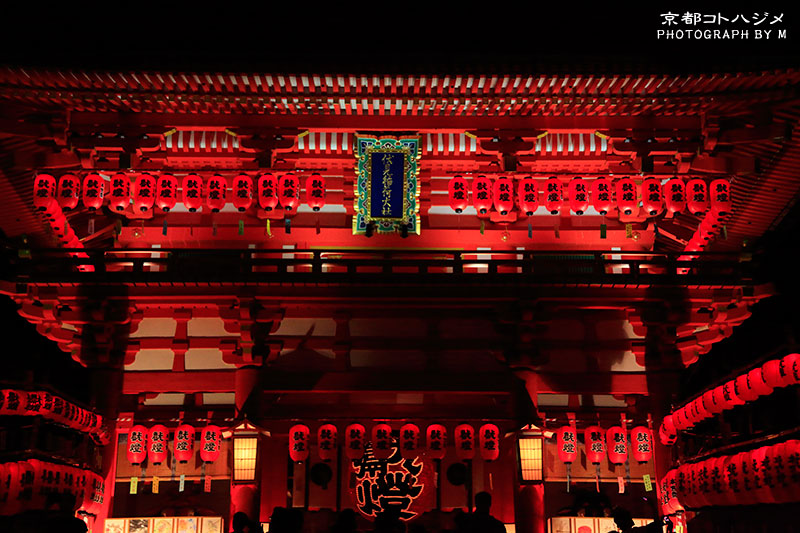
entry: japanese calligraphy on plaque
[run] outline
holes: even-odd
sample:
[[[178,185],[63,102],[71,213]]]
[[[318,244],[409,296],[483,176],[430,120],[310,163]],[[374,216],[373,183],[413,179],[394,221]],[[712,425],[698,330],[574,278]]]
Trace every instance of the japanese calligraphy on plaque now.
[[[379,459],[374,455],[371,444],[367,443],[363,457],[351,461],[356,480],[355,497],[358,510],[369,518],[377,517],[382,511],[395,510],[401,519],[408,520],[415,517],[421,509],[415,504],[422,494],[425,485],[422,480],[424,465],[420,458],[403,459],[398,446],[394,445],[393,452],[387,459]]]

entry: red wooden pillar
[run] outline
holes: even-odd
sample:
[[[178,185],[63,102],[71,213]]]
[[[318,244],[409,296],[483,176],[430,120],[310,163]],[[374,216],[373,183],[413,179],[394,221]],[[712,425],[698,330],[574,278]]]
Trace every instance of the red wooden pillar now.
[[[542,483],[525,485],[517,482],[515,493],[514,511],[516,531],[520,533],[545,533],[546,529],[546,521],[544,501],[544,484]]]
[[[110,442],[102,448],[102,460],[101,475],[104,480],[104,493],[103,502],[98,511],[92,533],[102,533],[105,529],[105,520],[110,517],[113,504],[118,444],[118,435],[116,425],[119,401],[122,391],[122,368],[98,368],[92,374],[92,392],[96,408],[99,414],[103,416],[109,425],[108,432],[110,436]]]
[[[229,523],[230,525],[234,514],[238,512],[245,512],[251,520],[259,520],[259,475],[257,471],[253,483],[234,483],[233,461],[231,464],[231,495]],[[235,419],[240,422],[245,415],[245,408],[259,400],[253,396],[258,392],[259,368],[252,366],[241,366],[235,372]],[[233,446],[235,447],[235,432]],[[261,443],[259,437],[259,448]]]

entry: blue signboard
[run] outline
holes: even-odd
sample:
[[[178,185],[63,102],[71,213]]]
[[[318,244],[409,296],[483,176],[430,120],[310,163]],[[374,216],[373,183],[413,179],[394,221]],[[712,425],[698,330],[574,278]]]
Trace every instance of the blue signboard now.
[[[374,219],[387,218],[401,218],[403,214],[404,187],[405,183],[404,166],[405,153],[399,152],[372,152],[371,156],[370,217]]]

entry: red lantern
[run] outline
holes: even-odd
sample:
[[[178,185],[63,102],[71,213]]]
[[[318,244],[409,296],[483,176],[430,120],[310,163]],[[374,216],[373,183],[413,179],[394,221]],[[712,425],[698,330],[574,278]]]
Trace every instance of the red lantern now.
[[[765,396],[769,395],[773,392],[773,388],[771,387],[765,382],[761,367],[757,367],[748,372],[749,380],[751,387],[757,396]]]
[[[109,194],[109,208],[114,211],[123,211],[129,206],[130,202],[131,185],[129,177],[123,173],[118,173],[111,177],[111,184]]]
[[[625,432],[620,426],[613,426],[607,430],[606,438],[609,461],[613,464],[623,464],[627,459],[627,444]]]
[[[286,213],[295,213],[300,200],[299,189],[299,182],[297,177],[293,174],[285,174],[279,179],[278,190],[280,199],[280,203]]]
[[[202,461],[212,463],[218,459],[221,449],[221,432],[219,427],[215,425],[208,425],[201,431],[200,448],[200,456]]]
[[[653,448],[652,435],[649,429],[643,426],[637,426],[631,430],[631,440],[632,454],[635,460],[640,463],[646,463],[652,458]]]
[[[792,501],[797,501],[800,496],[800,441],[794,439],[784,442],[784,454],[785,462],[788,466],[787,469],[789,473],[789,482],[791,487],[792,497]]]
[[[399,444],[401,455],[404,459],[413,459],[417,457],[419,453],[420,432],[419,427],[414,424],[406,424],[401,427],[400,432]]]
[[[371,438],[373,454],[377,459],[386,459],[390,457],[394,450],[391,425],[380,423],[372,427]]]
[[[129,431],[128,435],[127,454],[127,458],[130,463],[134,465],[141,464],[147,456],[148,446],[148,431],[143,425],[134,425]]]
[[[660,180],[653,178],[648,178],[643,181],[642,186],[642,205],[646,214],[650,216],[656,216],[661,212],[663,205],[662,190]]]
[[[626,216],[634,216],[638,210],[637,189],[635,181],[629,177],[625,177],[616,181],[616,196],[617,204],[620,214],[624,214]]]
[[[366,431],[363,425],[359,424],[351,424],[346,428],[345,435],[345,452],[347,457],[352,460],[362,459],[364,452],[364,441],[366,437]]]
[[[104,182],[102,177],[96,173],[90,173],[84,178],[82,192],[83,190],[82,200],[84,205],[92,211],[99,209],[102,207],[104,195]]]
[[[244,174],[240,174],[233,179],[233,206],[240,212],[244,212],[251,206],[253,197],[253,186],[252,181],[248,175]]]
[[[547,211],[554,215],[558,215],[563,207],[563,187],[561,181],[556,177],[551,177],[546,181],[545,188],[545,199],[544,204]]]
[[[758,394],[753,389],[750,383],[749,375],[746,373],[736,377],[735,380],[735,390],[738,397],[746,402],[752,402],[758,398]]]
[[[663,188],[663,192],[664,200],[668,213],[672,214],[679,213],[686,208],[686,198],[685,183],[680,179],[674,178],[667,181]]]
[[[514,204],[513,185],[513,181],[506,177],[500,177],[494,182],[493,189],[493,196],[495,209],[502,215],[505,215],[513,209]]]
[[[792,497],[790,488],[789,467],[785,459],[785,443],[779,443],[768,447],[766,457],[768,465],[771,469],[770,477],[772,478],[772,483],[770,487],[773,501],[780,503],[791,501]]]
[[[600,464],[605,456],[604,430],[598,426],[588,426],[584,432],[584,439],[587,461],[593,464]]]
[[[5,497],[1,501],[5,501],[4,505],[0,506],[0,514],[7,515],[16,514],[19,510],[19,504],[18,500],[19,496],[21,476],[20,475],[19,463],[15,462],[5,463],[5,472],[0,480],[5,489]]]
[[[780,377],[780,383],[784,386],[792,385],[800,382],[800,375],[798,375],[798,370],[797,366],[800,359],[800,354],[792,353],[781,359],[781,363],[779,367]]]
[[[738,394],[735,380],[731,380],[723,384],[723,405],[727,411],[728,410],[732,409],[736,406],[745,404],[745,402]]]
[[[310,432],[308,427],[301,424],[292,426],[289,430],[289,453],[292,460],[299,463],[305,461],[309,455],[309,436]]]
[[[449,205],[456,213],[460,214],[469,204],[468,182],[461,176],[453,176],[448,183],[448,193]]]
[[[29,416],[33,416],[41,414],[42,403],[42,399],[38,391],[32,391],[30,392],[20,392],[22,403],[22,407],[23,413]]]
[[[724,480],[724,457],[709,459],[709,491],[707,494],[707,498],[712,505],[723,505],[725,501]]]
[[[724,217],[731,213],[732,209],[732,203],[730,185],[729,181],[724,179],[715,179],[710,184],[710,196],[711,212],[717,217]]]
[[[661,444],[667,446],[674,444],[677,439],[677,429],[674,423],[674,418],[672,414],[665,416],[659,428],[659,436]]]
[[[34,178],[33,201],[36,210],[40,211],[44,211],[53,204],[56,197],[56,181],[53,176],[46,174],[39,174]]]
[[[65,174],[59,179],[57,195],[57,201],[63,210],[72,210],[77,206],[80,196],[80,182],[78,177],[72,174]]]
[[[781,368],[781,360],[772,360],[762,365],[762,376],[766,385],[774,389],[782,386]]]
[[[479,431],[479,442],[481,457],[487,461],[493,461],[498,459],[499,455],[499,441],[500,437],[499,428],[493,424],[484,424]]]
[[[587,187],[583,179],[579,177],[575,177],[570,182],[568,187],[570,208],[576,215],[583,215],[589,207],[589,196]]]
[[[226,203],[227,189],[227,181],[222,175],[214,175],[209,180],[207,186],[207,196],[206,203],[212,212],[218,212],[223,209]]]
[[[183,178],[181,186],[182,190],[182,202],[189,212],[196,212],[202,205],[203,181],[201,177],[196,174],[189,174]]]
[[[518,186],[518,195],[517,195],[521,211],[523,212],[528,216],[532,216],[538,207],[538,194],[535,180],[529,177],[521,180]]]
[[[567,425],[558,429],[557,434],[558,457],[564,463],[573,463],[577,457],[577,437],[575,429],[571,426]]]
[[[611,183],[607,178],[599,177],[594,180],[592,184],[591,191],[592,205],[599,214],[606,215],[610,210],[612,206]]]
[[[472,192],[473,204],[479,214],[486,214],[491,209],[492,203],[491,193],[492,193],[492,181],[484,176],[479,176],[473,179],[472,188]]]
[[[276,178],[270,174],[262,174],[258,180],[258,197],[260,207],[266,211],[272,211],[278,204],[278,188]]]
[[[176,205],[177,197],[177,181],[175,177],[169,174],[162,174],[157,180],[156,195],[157,197],[156,204],[162,211],[167,212],[171,210]]]
[[[179,461],[179,463],[186,463],[192,459],[194,452],[194,446],[195,430],[192,425],[182,424],[175,429],[174,448],[174,453],[175,459]]]
[[[140,174],[135,180],[133,186],[133,206],[134,212],[145,212],[153,208],[156,194],[156,180],[150,174]]]
[[[751,455],[751,463],[754,474],[754,478],[757,478],[757,487],[754,494],[757,502],[762,503],[776,503],[773,494],[774,487],[776,483],[775,474],[771,460],[767,458],[768,451],[769,447],[765,446],[754,450]]]
[[[311,207],[313,212],[318,212],[321,208],[325,206],[326,200],[326,187],[325,178],[318,173],[313,173],[306,179],[306,201],[310,208]]]
[[[686,407],[682,407],[677,409],[672,413],[674,424],[677,430],[681,431],[685,430],[689,428],[689,422],[686,416]]]
[[[338,431],[336,426],[332,424],[323,424],[318,429],[317,438],[319,457],[324,461],[330,461],[335,459],[338,447]]]
[[[708,196],[706,183],[703,180],[694,178],[688,181],[686,185],[687,205],[688,211],[694,215],[703,215],[708,209],[709,200]]]
[[[104,501],[104,481],[101,476],[93,472],[87,472],[87,484],[83,507],[86,512],[97,515]]]
[[[168,436],[168,429],[163,425],[159,424],[154,426],[150,429],[148,441],[148,460],[150,464],[155,465],[163,463],[167,459]]]
[[[17,415],[22,414],[23,401],[18,391],[11,389],[0,390],[0,415]]]
[[[428,453],[431,458],[440,460],[445,457],[446,449],[447,430],[444,425],[437,424],[428,425],[426,432],[426,440]]]
[[[475,436],[473,427],[468,424],[460,424],[455,429],[455,442],[456,456],[461,460],[469,460],[473,459],[475,452]]]
[[[706,408],[710,415],[714,415],[718,414],[724,410],[722,404],[717,402],[714,397],[714,389],[710,389],[703,394],[703,402]]]
[[[7,464],[0,463],[0,515],[4,514],[5,501],[7,501],[8,489],[10,485],[10,472],[6,465]]]

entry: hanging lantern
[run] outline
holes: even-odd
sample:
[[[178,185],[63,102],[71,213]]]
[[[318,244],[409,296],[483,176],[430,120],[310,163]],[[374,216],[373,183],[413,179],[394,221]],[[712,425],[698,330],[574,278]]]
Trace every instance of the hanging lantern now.
[[[486,214],[491,209],[492,203],[491,193],[492,193],[492,181],[484,176],[479,176],[473,179],[472,188],[472,192],[473,204],[479,214]]]
[[[166,460],[167,456],[168,429],[164,425],[158,424],[153,426],[150,430],[148,438],[148,462],[153,465],[157,465],[162,463]]]
[[[600,464],[605,456],[604,432],[602,428],[598,426],[589,426],[584,431],[584,441],[586,457],[588,462],[595,465],[595,474],[596,488],[599,492]]]
[[[468,424],[460,424],[455,429],[455,443],[456,455],[459,460],[470,460],[474,458],[475,452],[475,439],[474,430],[472,426]]]
[[[102,207],[104,195],[104,182],[102,177],[96,173],[90,173],[84,178],[82,192],[82,200],[85,207],[89,208],[90,211],[94,211]]]
[[[706,496],[711,505],[723,505],[725,500],[725,492],[723,487],[724,479],[724,457],[720,457],[718,458],[710,459],[708,471],[709,475],[709,490]]]
[[[798,360],[800,360],[800,354],[792,353],[781,359],[781,363],[779,367],[780,375],[780,382],[782,386],[788,386],[800,382],[800,377],[798,374]]]
[[[319,457],[324,461],[330,461],[336,458],[338,446],[338,434],[336,426],[332,424],[323,424],[318,428],[317,437],[317,441]]]
[[[625,431],[619,426],[613,426],[607,430],[606,438],[609,461],[613,464],[622,464],[626,462],[627,458],[627,445]]]
[[[24,414],[30,416],[39,415],[42,407],[42,400],[39,391],[33,391],[21,393],[23,402],[22,409]]]
[[[577,457],[577,438],[575,429],[573,427],[568,425],[558,429],[557,434],[558,458],[564,463],[573,463]]]
[[[63,210],[72,210],[77,206],[80,196],[80,181],[78,177],[72,174],[64,174],[59,180],[57,194],[57,201]]]
[[[99,510],[100,510],[104,499],[104,485],[103,478],[99,475],[93,472],[87,472],[87,484],[84,501],[83,508],[88,513],[97,515]]]
[[[292,460],[299,463],[305,461],[309,455],[309,428],[301,424],[292,426],[289,430],[289,453]]]
[[[262,174],[258,180],[258,197],[260,207],[266,211],[272,211],[278,204],[278,188],[276,178],[271,174]]]
[[[203,179],[196,174],[189,174],[183,178],[181,186],[182,190],[182,202],[189,212],[195,212],[202,207]]]
[[[22,414],[22,401],[18,391],[11,389],[0,390],[0,415],[15,415]]]
[[[591,197],[593,206],[598,213],[604,216],[608,214],[612,206],[611,182],[606,178],[600,177],[593,180],[591,188]]]
[[[513,181],[506,177],[500,177],[495,180],[493,187],[493,196],[495,209],[502,215],[507,215],[513,208],[514,204],[513,185]]]
[[[448,197],[450,207],[459,215],[469,204],[468,182],[461,176],[453,176],[448,183]]]
[[[279,181],[278,188],[280,203],[286,213],[295,213],[300,202],[299,188],[299,179],[293,174],[289,173],[282,176]]]
[[[240,174],[233,179],[233,206],[240,212],[244,212],[251,206],[253,197],[253,186],[252,181],[248,175],[244,174]]]
[[[215,425],[208,425],[201,431],[200,448],[200,454],[201,460],[208,463],[212,463],[218,459],[221,449],[221,432],[219,427]]]
[[[41,211],[45,211],[55,200],[57,191],[56,188],[56,181],[54,177],[48,174],[39,174],[34,178],[33,201],[36,210]]]
[[[726,410],[732,409],[736,406],[745,404],[745,402],[738,394],[735,380],[730,380],[723,385],[723,390],[722,394],[723,400],[723,404]]]
[[[420,431],[418,426],[414,424],[405,424],[400,429],[399,448],[400,446],[401,456],[405,459],[414,459],[419,455],[420,439]]]
[[[638,209],[637,188],[635,181],[627,176],[616,181],[616,196],[617,204],[620,214],[624,214],[626,216],[635,216]]]
[[[584,180],[579,177],[574,177],[570,182],[568,188],[570,209],[577,215],[583,215],[589,207],[589,194]]]
[[[643,181],[642,186],[642,206],[646,214],[650,216],[656,216],[661,212],[663,205],[662,190],[660,180],[653,178],[648,178]]]
[[[14,462],[4,464],[5,471],[3,475],[0,479],[0,483],[5,487],[5,497],[1,501],[6,503],[0,506],[0,513],[7,515],[15,514],[20,511],[18,502],[20,487],[20,474],[19,463]]]
[[[787,466],[784,462],[784,443],[778,443],[767,447],[766,452],[766,456],[764,460],[765,468],[769,470],[766,476],[770,479],[769,488],[771,493],[772,501],[776,503],[784,503],[793,499],[789,487],[787,478],[789,474]]]
[[[714,397],[714,389],[711,389],[703,393],[703,402],[706,408],[710,415],[714,415],[718,414],[724,410],[724,408],[721,403],[718,403]]]
[[[109,208],[113,211],[123,211],[129,206],[130,202],[131,185],[129,177],[123,173],[117,173],[112,176],[109,194]]]
[[[529,177],[520,180],[518,187],[518,192],[517,197],[521,211],[527,215],[525,216],[532,216],[538,207],[538,194],[535,180]]]
[[[371,438],[373,454],[377,459],[387,459],[392,455],[393,451],[392,428],[387,424],[381,423],[373,426],[371,434]]]
[[[219,212],[226,205],[227,185],[227,180],[222,176],[217,174],[212,176],[207,183],[207,196],[206,203],[213,213]]]
[[[554,215],[558,215],[563,207],[563,187],[561,181],[556,177],[551,177],[546,181],[545,188],[545,199],[544,204],[547,211]]]
[[[156,197],[157,195],[156,203],[157,207],[166,212],[170,211],[176,205],[177,197],[177,181],[175,177],[169,174],[162,174],[157,180]]]
[[[770,455],[774,469],[776,502],[784,502],[797,501],[800,491],[800,457],[792,457],[793,448],[796,447],[792,444],[799,442],[791,440],[771,446],[772,450]]]
[[[360,459],[363,457],[365,445],[364,444],[366,430],[362,424],[352,424],[347,427],[345,433],[345,453],[348,458],[352,460]]]
[[[652,458],[653,448],[652,436],[650,431],[647,427],[641,426],[637,426],[631,430],[631,442],[632,454],[635,460],[640,463],[646,463]]]
[[[710,198],[711,212],[718,217],[723,217],[728,215],[732,210],[731,188],[729,180],[724,179],[715,179],[710,184]]]
[[[659,427],[659,439],[662,445],[667,446],[671,446],[676,442],[677,438],[677,433],[674,427],[674,422],[671,422],[672,426],[673,432],[669,432],[668,426],[666,422],[667,417],[670,417],[670,420],[672,420],[672,415],[667,415],[662,423]]]
[[[735,378],[735,389],[737,396],[745,402],[752,402],[758,398],[758,394],[753,389],[750,382],[749,374],[745,373]]]
[[[758,503],[776,503],[773,497],[773,488],[776,482],[771,462],[767,457],[769,447],[765,446],[755,449],[751,454],[751,458],[754,475],[754,479],[757,479],[757,487],[754,493],[755,498]]]
[[[689,423],[686,417],[686,407],[682,407],[677,409],[672,413],[674,424],[677,430],[681,431],[685,430],[689,427]]]
[[[686,194],[684,181],[678,178],[674,178],[667,181],[663,188],[663,195],[667,210],[668,213],[672,214],[679,213],[686,208]]]
[[[310,208],[311,207],[313,212],[318,212],[321,208],[325,206],[326,200],[326,187],[325,178],[318,173],[313,173],[306,179],[306,201]]]
[[[774,389],[765,382],[761,367],[757,367],[748,372],[749,382],[752,389],[757,397],[771,395]]]
[[[479,439],[480,453],[482,458],[487,461],[493,461],[498,459],[499,455],[499,440],[500,436],[499,429],[495,424],[484,424],[479,431]]]
[[[138,176],[135,180],[133,186],[133,206],[134,212],[145,212],[153,208],[155,199],[156,189],[156,180],[150,175],[145,173]]]
[[[781,374],[781,360],[772,360],[762,365],[762,376],[766,385],[774,389],[775,388],[782,387],[783,380]]]
[[[127,458],[130,463],[134,465],[138,465],[142,463],[147,456],[148,445],[148,431],[143,425],[135,425],[130,430],[128,434],[127,454]]]
[[[192,425],[182,424],[175,429],[174,448],[174,455],[176,460],[180,463],[186,463],[191,460],[194,454],[194,443],[195,431]]]
[[[706,183],[703,180],[694,178],[688,181],[686,185],[687,206],[688,210],[691,214],[700,216],[705,214],[708,209],[709,200],[708,196]]]
[[[426,441],[428,454],[431,458],[440,460],[444,458],[446,451],[447,430],[442,424],[433,424],[428,426],[426,433]]]

